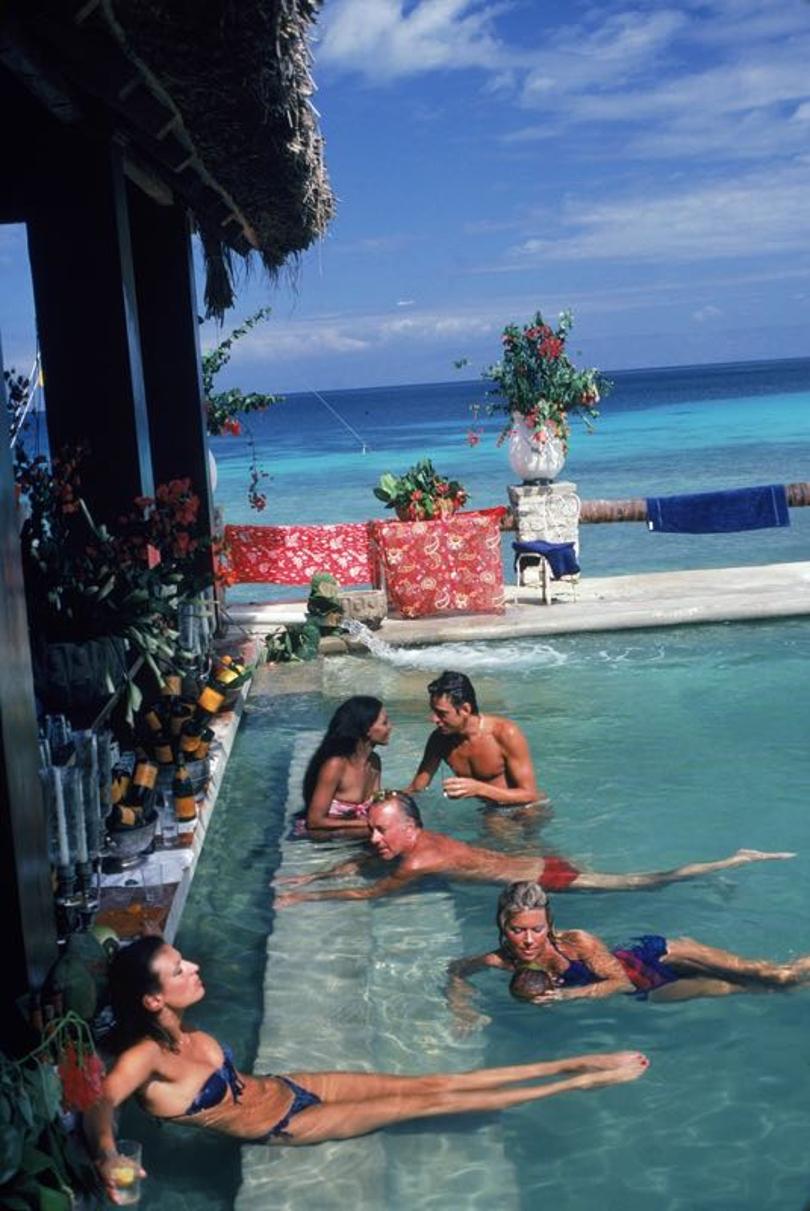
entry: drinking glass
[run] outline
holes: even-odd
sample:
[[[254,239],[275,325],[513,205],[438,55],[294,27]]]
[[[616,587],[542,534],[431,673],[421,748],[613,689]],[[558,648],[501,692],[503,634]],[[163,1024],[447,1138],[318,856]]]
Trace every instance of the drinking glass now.
[[[140,1141],[120,1139],[117,1142],[117,1154],[110,1167],[110,1174],[115,1187],[118,1203],[122,1205],[134,1205],[140,1201],[140,1176],[142,1156],[142,1146]]]

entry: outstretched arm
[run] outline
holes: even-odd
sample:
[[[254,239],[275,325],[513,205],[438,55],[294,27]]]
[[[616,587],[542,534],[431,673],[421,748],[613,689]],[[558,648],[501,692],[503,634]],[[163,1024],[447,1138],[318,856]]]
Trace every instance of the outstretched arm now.
[[[314,872],[298,875],[276,875],[269,885],[284,884],[290,886],[301,886],[317,881],[355,875],[361,873],[377,864],[379,860],[374,853],[366,853],[359,856]]]
[[[89,1151],[104,1185],[107,1198],[115,1204],[121,1201],[114,1178],[117,1154],[114,1126],[115,1110],[149,1079],[155,1068],[150,1054],[157,1044],[143,1043],[123,1053],[104,1079],[101,1097],[83,1114],[83,1128]],[[145,1172],[141,1170],[141,1177],[145,1176]]]
[[[303,902],[323,900],[369,900],[404,891],[421,876],[417,873],[406,875],[395,874],[378,880],[367,887],[305,892],[292,891],[276,895],[274,903],[275,908],[283,908]]]
[[[427,788],[430,784],[442,761],[442,754],[441,747],[442,739],[439,733],[433,732],[428,740],[417,772],[409,784],[405,789],[406,793],[417,793]]]
[[[749,849],[740,849],[734,854],[724,859],[708,862],[687,864],[668,871],[629,873],[624,875],[600,872],[580,872],[577,877],[565,890],[574,891],[615,890],[645,890],[759,861],[789,859],[795,857],[795,852],[766,852]]]
[[[476,991],[466,978],[485,967],[507,967],[497,952],[488,952],[477,956],[469,956],[450,962],[448,966],[448,977],[445,991],[448,1003],[455,1023],[456,1031],[461,1034],[466,1034],[489,1023],[489,1017],[476,1011],[472,1003]]]

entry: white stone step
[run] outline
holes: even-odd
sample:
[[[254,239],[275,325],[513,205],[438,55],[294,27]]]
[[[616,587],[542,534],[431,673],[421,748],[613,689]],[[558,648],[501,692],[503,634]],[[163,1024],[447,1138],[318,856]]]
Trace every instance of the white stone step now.
[[[267,962],[264,986],[264,1016],[255,1068],[257,1073],[345,1069],[372,1069],[372,1023],[366,988],[371,946],[368,904],[335,903],[303,905],[279,911],[267,943]],[[380,1135],[304,1148],[278,1146],[242,1148],[243,1182],[235,1203],[235,1211],[304,1211],[315,1206],[321,1211],[376,1211],[385,1207],[385,1157]],[[285,839],[281,843],[281,871],[295,875],[340,860],[344,848]],[[297,739],[290,768],[287,801],[288,824],[301,805],[301,782],[306,765],[321,736],[313,732]]]

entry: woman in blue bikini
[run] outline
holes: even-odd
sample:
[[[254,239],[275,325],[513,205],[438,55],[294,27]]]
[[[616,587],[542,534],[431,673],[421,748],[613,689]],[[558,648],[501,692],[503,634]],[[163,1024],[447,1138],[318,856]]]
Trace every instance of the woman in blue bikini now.
[[[116,1202],[114,1112],[132,1094],[155,1117],[214,1130],[248,1143],[301,1145],[359,1136],[396,1122],[444,1114],[502,1109],[572,1090],[587,1089],[634,1080],[646,1070],[648,1060],[637,1052],[600,1054],[457,1074],[438,1074],[415,1077],[353,1072],[313,1072],[260,1076],[242,1074],[235,1069],[232,1052],[209,1034],[189,1028],[183,1021],[185,1010],[202,999],[205,991],[197,966],[159,937],[145,937],[120,950],[111,968],[110,989],[117,1023],[116,1058],[105,1079],[102,1097],[85,1115],[85,1135],[110,1198]],[[517,1082],[534,1081],[559,1077],[544,1084],[517,1086]]]
[[[463,1031],[487,1022],[471,1005],[473,990],[466,977],[488,966],[513,973],[510,988],[514,996],[540,1004],[583,998],[604,998],[623,992],[641,999],[677,1000],[726,995],[738,992],[789,987],[810,980],[810,955],[785,964],[749,959],[687,938],[667,939],[658,935],[645,935],[634,940],[634,944],[610,950],[599,938],[582,930],[555,931],[547,895],[536,882],[514,882],[499,896],[497,918],[501,941],[497,950],[451,962],[449,969],[448,998],[458,1025]]]

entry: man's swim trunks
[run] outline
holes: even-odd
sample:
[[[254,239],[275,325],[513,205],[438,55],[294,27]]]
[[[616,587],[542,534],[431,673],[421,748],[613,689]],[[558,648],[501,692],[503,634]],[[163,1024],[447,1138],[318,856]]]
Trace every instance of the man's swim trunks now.
[[[544,859],[543,869],[538,879],[538,884],[546,891],[561,891],[567,889],[579,876],[580,872],[563,858],[551,856]]]

